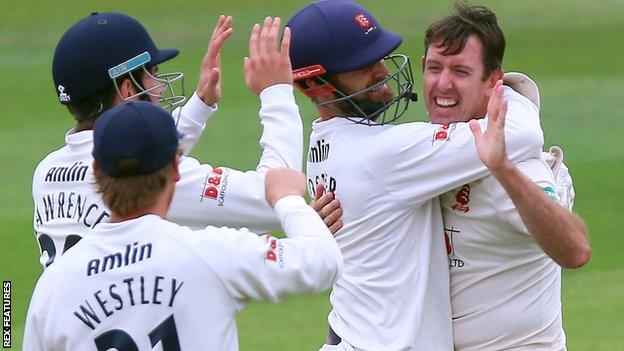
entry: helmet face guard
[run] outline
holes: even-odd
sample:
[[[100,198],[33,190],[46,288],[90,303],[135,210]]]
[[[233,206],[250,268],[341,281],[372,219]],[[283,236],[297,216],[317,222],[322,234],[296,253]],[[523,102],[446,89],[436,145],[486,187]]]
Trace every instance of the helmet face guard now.
[[[117,82],[117,78],[127,74],[137,90],[139,92],[122,100],[130,100],[134,98],[153,97],[157,98],[158,104],[163,108],[171,112],[174,108],[183,104],[186,100],[184,92],[184,84],[183,73],[179,72],[160,74],[155,76],[150,73],[146,66],[151,60],[150,54],[146,51],[108,70],[109,76],[112,80],[117,93],[121,96]],[[134,75],[130,74],[133,70],[143,69],[143,73],[159,83],[147,89],[144,88],[142,84],[135,79]],[[181,93],[177,95],[175,86],[179,86]]]
[[[323,77],[325,69],[319,65],[301,68],[293,72],[295,83],[304,94],[317,101],[319,97],[333,95],[335,98],[317,103],[319,107],[329,110],[334,115],[346,118],[358,124],[363,124],[371,126],[382,125],[393,122],[399,118],[407,109],[410,101],[415,101],[417,95],[412,92],[413,84],[413,76],[409,57],[401,54],[388,55],[385,59],[390,72],[385,79],[367,88],[348,95],[340,90]],[[382,94],[381,101],[372,101],[367,98],[368,94],[385,85],[387,85],[394,95],[386,100]],[[313,79],[318,84],[311,87],[307,84],[307,79]]]

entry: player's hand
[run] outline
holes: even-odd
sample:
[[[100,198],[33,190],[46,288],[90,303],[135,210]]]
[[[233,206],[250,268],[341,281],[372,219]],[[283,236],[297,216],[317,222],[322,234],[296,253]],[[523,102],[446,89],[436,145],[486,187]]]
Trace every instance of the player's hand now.
[[[504,129],[507,110],[507,102],[503,97],[504,89],[502,85],[502,80],[498,80],[494,87],[488,103],[487,114],[488,114],[487,123],[487,130],[482,132],[480,126],[476,120],[470,120],[470,127],[474,136],[477,151],[482,162],[494,173],[509,165],[511,162],[507,157],[506,150]]]
[[[220,15],[216,26],[213,31],[208,48],[202,63],[197,89],[197,94],[204,103],[212,106],[220,100],[221,96],[221,88],[220,51],[224,44],[233,32],[232,25],[233,20],[231,16]]]
[[[279,17],[272,18],[267,16],[263,25],[255,24],[252,29],[249,44],[249,57],[244,57],[244,70],[246,83],[250,90],[258,94],[266,88],[272,85],[283,83],[292,84],[293,80],[291,63],[289,55],[290,39],[290,29],[285,27],[279,51],[278,48],[278,37],[281,21]]]
[[[302,172],[285,168],[274,168],[266,172],[265,179],[265,196],[267,201],[271,207],[274,207],[276,202],[282,198],[291,195],[303,196],[305,192],[305,178]]]
[[[320,216],[328,227],[332,234],[334,234],[344,225],[340,219],[342,215],[342,209],[339,200],[335,199],[333,192],[325,193],[325,189],[322,184],[318,184],[315,189],[314,198],[310,205]]]

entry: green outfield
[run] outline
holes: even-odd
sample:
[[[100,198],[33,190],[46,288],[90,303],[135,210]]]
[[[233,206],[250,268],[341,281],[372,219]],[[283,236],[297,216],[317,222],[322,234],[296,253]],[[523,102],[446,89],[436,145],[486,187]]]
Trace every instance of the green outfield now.
[[[24,319],[30,295],[41,270],[38,260],[38,249],[32,227],[31,176],[36,164],[49,152],[63,145],[65,132],[72,127],[72,118],[57,101],[51,77],[51,59],[56,42],[67,27],[92,11],[121,11],[138,18],[148,29],[159,46],[180,48],[181,56],[161,67],[161,71],[181,70],[185,72],[187,96],[196,84],[199,65],[218,14],[233,14],[235,33],[222,53],[224,94],[219,112],[209,124],[193,155],[203,162],[243,169],[253,169],[261,153],[257,142],[261,130],[257,119],[258,99],[243,84],[242,59],[246,52],[249,28],[267,15],[288,17],[305,2],[286,0],[176,1],[30,1],[4,0],[0,14],[0,142],[4,151],[0,156],[0,246],[0,279],[12,281],[12,333],[14,350],[21,348]],[[542,122],[547,144],[560,144],[566,152],[566,162],[571,169],[577,194],[575,209],[586,221],[590,231],[593,256],[589,264],[580,270],[563,272],[564,323],[570,350],[620,350],[624,333],[624,235],[619,231],[624,225],[623,205],[618,201],[624,198],[624,144],[619,138],[624,136],[624,72],[623,68],[624,0],[554,0],[492,1],[479,2],[495,10],[508,41],[504,66],[509,71],[522,71],[533,77],[540,85],[542,97]],[[253,302],[240,314],[238,321],[241,350],[316,350],[323,342],[326,330],[327,295],[290,297],[281,306]],[[412,57],[417,89],[420,93],[420,61],[423,33],[429,23],[448,12],[448,1],[384,1],[362,0],[386,27],[403,35],[404,43],[400,50]],[[306,129],[315,116],[310,103],[298,94]],[[425,120],[424,104],[414,104],[404,121]]]

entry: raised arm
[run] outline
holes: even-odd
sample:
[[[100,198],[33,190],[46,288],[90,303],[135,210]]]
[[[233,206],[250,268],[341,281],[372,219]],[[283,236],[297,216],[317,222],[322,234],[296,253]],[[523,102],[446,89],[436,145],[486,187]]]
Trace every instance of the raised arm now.
[[[262,157],[255,171],[242,172],[223,167],[215,168],[208,165],[202,165],[190,158],[184,158],[180,165],[181,181],[176,184],[176,190],[169,214],[169,220],[198,229],[207,225],[228,226],[237,228],[246,227],[257,233],[282,229],[274,210],[266,203],[264,189],[264,174],[268,169],[282,167],[300,170],[302,161],[303,145],[302,123],[292,90],[292,74],[288,55],[289,31],[285,30],[279,51],[277,45],[280,22],[278,18],[274,20],[268,16],[263,26],[257,25],[253,28],[250,40],[250,55],[245,60],[244,68],[247,86],[259,96],[261,101],[260,117],[264,127],[260,143],[263,148]]]
[[[188,155],[201,136],[205,127],[207,121],[217,109],[217,104],[221,97],[221,83],[220,52],[222,47],[233,32],[232,25],[232,17],[220,15],[209,42],[208,48],[202,62],[198,81],[198,85],[196,90],[185,105],[174,110],[172,114],[176,122],[177,129],[185,136],[180,141],[180,146],[186,155]]]
[[[284,167],[301,170],[303,151],[303,128],[299,110],[294,98],[292,84],[293,80],[291,64],[289,55],[290,35],[289,29],[285,27],[281,43],[278,39],[281,21],[279,17],[274,18],[266,17],[263,25],[256,24],[252,29],[249,42],[249,56],[244,58],[244,70],[246,83],[250,90],[257,94],[260,98],[262,103],[260,114],[263,131],[260,141],[263,151],[260,161],[256,169],[260,172],[266,172],[269,168]]]
[[[540,187],[523,174],[513,162],[507,157],[504,132],[505,118],[501,118],[493,125],[488,124],[488,135],[483,134],[478,123],[471,121],[470,125],[473,132],[478,153],[483,162],[502,185],[513,202],[524,224],[529,232],[544,251],[548,255],[561,266],[565,268],[578,268],[587,263],[591,255],[591,251],[588,240],[587,229],[581,218],[550,198]]]

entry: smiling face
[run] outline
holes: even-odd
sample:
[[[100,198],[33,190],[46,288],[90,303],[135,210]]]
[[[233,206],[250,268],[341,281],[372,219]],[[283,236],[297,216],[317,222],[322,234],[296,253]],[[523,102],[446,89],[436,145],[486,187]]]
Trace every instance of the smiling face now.
[[[476,35],[471,35],[466,42],[465,46],[459,53],[452,55],[443,55],[444,47],[440,47],[441,41],[435,42],[428,47],[422,62],[423,72],[423,92],[425,102],[431,122],[438,124],[467,121],[473,118],[481,118],[485,116],[489,97],[494,84],[498,78],[502,76],[502,70],[496,70],[489,77],[485,77],[485,68],[482,57],[483,45]]]

